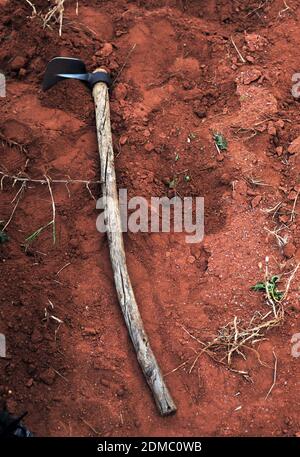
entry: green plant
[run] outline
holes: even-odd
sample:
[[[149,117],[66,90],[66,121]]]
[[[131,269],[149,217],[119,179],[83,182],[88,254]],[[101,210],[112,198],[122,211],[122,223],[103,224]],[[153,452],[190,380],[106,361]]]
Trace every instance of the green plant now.
[[[192,132],[190,132],[188,136],[189,140],[191,141],[195,139],[196,139],[196,134]]]
[[[279,275],[274,275],[269,279],[264,282],[259,282],[251,288],[256,291],[262,291],[266,293],[268,297],[272,298],[275,302],[279,302],[282,300],[283,296],[283,292],[277,289],[277,285],[280,279]]]
[[[214,141],[218,150],[222,151],[223,150],[227,150],[228,144],[226,139],[222,134],[218,133],[214,133],[213,136]]]
[[[41,227],[34,232],[25,239],[25,241],[27,244],[31,243],[36,240],[39,236],[45,229],[51,225],[53,226],[52,237],[53,235],[53,243],[54,245],[56,241],[56,237],[55,226],[53,219],[52,221]]]

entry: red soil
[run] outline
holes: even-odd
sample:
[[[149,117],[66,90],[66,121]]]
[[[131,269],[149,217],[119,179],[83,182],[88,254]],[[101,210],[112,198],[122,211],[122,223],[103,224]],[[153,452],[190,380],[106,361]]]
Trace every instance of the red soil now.
[[[164,373],[169,373],[201,348],[182,328],[204,341],[234,317],[249,320],[257,310],[266,311],[262,296],[249,288],[264,277],[259,265],[269,255],[272,273],[290,272],[300,258],[299,215],[286,231],[290,241],[283,253],[263,227],[275,228],[276,221],[262,211],[283,201],[281,220],[286,223],[299,185],[299,154],[288,154],[289,144],[300,134],[299,103],[290,95],[292,74],[300,70],[300,13],[297,0],[289,0],[286,12],[282,0],[264,2],[235,0],[183,1],[114,1],[80,0],[78,18],[73,1],[67,1],[61,39],[56,25],[43,31],[40,18],[30,18],[31,10],[26,2],[1,0],[1,33],[0,66],[7,76],[7,97],[1,99],[1,169],[11,174],[25,172],[34,179],[47,174],[53,178],[100,179],[93,107],[90,92],[78,82],[64,81],[46,93],[40,91],[45,64],[57,54],[83,58],[89,69],[105,65],[118,80],[111,97],[111,105],[118,185],[127,188],[130,195],[155,196],[172,195],[165,182],[186,168],[192,180],[186,182],[180,177],[177,189],[181,196],[205,196],[205,241],[196,245],[186,244],[184,234],[124,234],[129,270],[147,332]],[[51,204],[47,185],[29,184],[7,230],[11,241],[1,245],[1,285],[0,332],[6,334],[9,358],[0,360],[0,394],[12,413],[29,412],[26,425],[39,436],[103,436],[292,435],[300,431],[300,405],[299,400],[300,360],[291,356],[291,336],[299,331],[299,274],[294,278],[286,304],[285,324],[268,332],[267,339],[256,346],[268,367],[260,365],[254,352],[247,352],[247,361],[234,359],[234,367],[250,369],[253,384],[203,355],[190,374],[190,364],[165,377],[179,410],[175,416],[160,418],[139,368],[117,302],[105,235],[97,233],[95,203],[83,184],[69,184],[70,197],[64,184],[52,184],[57,212],[57,243],[52,243],[51,228],[46,229],[25,254],[23,244],[26,237],[51,219]],[[12,199],[21,185],[5,180],[1,194],[0,219],[6,221],[13,210]],[[219,156],[212,141],[212,131],[221,131],[228,140],[228,151]],[[273,350],[278,358],[277,382],[270,396],[264,399],[273,381]],[[55,320],[44,321],[45,309],[63,321],[58,331]],[[247,62],[242,65],[231,41],[231,36]],[[252,176],[270,186],[252,186],[247,179]],[[47,7],[47,0],[34,1],[37,10]],[[99,195],[98,185],[91,185],[92,193]]]

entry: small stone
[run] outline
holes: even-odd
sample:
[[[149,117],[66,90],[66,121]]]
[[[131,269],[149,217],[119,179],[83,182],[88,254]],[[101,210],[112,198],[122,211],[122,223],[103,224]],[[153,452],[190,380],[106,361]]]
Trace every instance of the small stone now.
[[[26,69],[22,68],[19,70],[19,77],[24,77],[25,76],[27,72],[26,73]]]
[[[33,378],[31,378],[27,381],[26,386],[27,387],[29,388],[32,387],[33,383]]]
[[[248,85],[252,82],[253,82],[259,79],[262,75],[261,71],[257,69],[252,69],[250,70],[246,70],[246,71],[242,73],[242,80],[243,84]]]
[[[246,33],[245,36],[245,40],[247,44],[248,49],[252,52],[260,50],[268,44],[267,40],[263,37],[257,34],[253,33]]]
[[[53,369],[49,368],[45,370],[40,374],[40,380],[47,385],[52,385],[54,382],[56,375]]]
[[[26,61],[25,57],[21,56],[16,56],[12,61],[10,64],[10,66],[11,70],[16,71],[20,70],[22,68],[26,65]]]
[[[285,215],[280,215],[279,217],[279,221],[283,223],[285,223],[289,222],[290,218],[288,215],[284,214]]]
[[[83,335],[88,336],[93,336],[97,335],[97,332],[95,328],[89,327],[85,327],[83,331]]]
[[[283,128],[285,124],[283,120],[281,119],[280,119],[276,121],[275,124],[277,127],[282,128]]]
[[[300,136],[298,137],[292,141],[288,148],[288,152],[291,154],[295,154],[299,152],[300,150]]]
[[[124,397],[124,396],[126,392],[124,388],[120,388],[119,390],[118,388],[117,395],[117,396],[121,398]]]
[[[297,198],[298,194],[299,193],[294,190],[292,190],[288,195],[288,197],[287,195],[288,200],[293,201]]]
[[[254,57],[250,56],[252,55],[248,55],[247,54],[246,59],[249,63],[254,63],[255,61]]]
[[[282,146],[278,146],[275,150],[278,156],[281,156],[283,153],[283,147]]]
[[[101,51],[101,56],[104,57],[108,57],[113,51],[113,47],[111,43],[105,43],[102,48]]]
[[[187,260],[189,262],[187,263],[193,264],[195,261],[196,260],[194,256],[190,255]]]
[[[153,151],[154,147],[154,145],[150,142],[149,142],[145,145],[145,149],[149,152]]]
[[[253,209],[254,208],[258,206],[262,199],[263,198],[259,195],[258,195],[251,201],[251,205]]]
[[[216,158],[216,159],[218,162],[222,162],[224,159],[224,155],[221,153],[217,155]]]
[[[294,255],[296,251],[296,247],[295,246],[292,242],[288,242],[284,247],[283,249],[283,253],[286,258],[292,258]]]
[[[114,94],[116,99],[119,100],[123,100],[126,98],[127,94],[127,86],[123,83],[119,83],[114,89]]]
[[[300,431],[299,431],[295,433],[295,436],[299,438],[300,438]]]
[[[129,138],[125,135],[122,135],[119,140],[120,145],[125,145],[127,143],[128,139]]]
[[[254,128],[257,128],[255,129],[262,133],[263,132],[265,131],[267,127],[266,126],[264,123],[259,125],[258,125]]]
[[[185,80],[183,83],[183,88],[186,90],[190,90],[194,87],[194,83],[191,81]]]
[[[127,33],[126,31],[122,30],[117,30],[115,33],[116,37],[119,37]]]
[[[273,123],[271,122],[269,122],[268,125],[268,134],[272,136],[275,136],[277,133],[276,129]]]
[[[194,112],[198,118],[199,117],[201,119],[205,118],[207,115],[205,111],[203,111],[195,109]]]

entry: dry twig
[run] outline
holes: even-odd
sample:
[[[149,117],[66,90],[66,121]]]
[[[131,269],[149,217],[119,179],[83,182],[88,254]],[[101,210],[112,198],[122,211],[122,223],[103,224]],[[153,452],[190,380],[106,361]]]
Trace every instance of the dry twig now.
[[[265,395],[265,400],[267,400],[267,399],[271,393],[276,383],[277,377],[277,370],[278,360],[276,355],[274,351],[273,350],[274,363],[274,367],[273,382],[266,396]]]
[[[231,36],[230,38],[233,45],[242,63],[246,63],[246,61],[239,50],[235,42],[234,41],[233,37]]]

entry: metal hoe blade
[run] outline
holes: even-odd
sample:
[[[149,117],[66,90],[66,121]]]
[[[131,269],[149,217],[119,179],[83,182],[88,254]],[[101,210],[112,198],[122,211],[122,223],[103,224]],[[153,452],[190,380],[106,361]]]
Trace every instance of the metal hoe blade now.
[[[80,80],[84,82],[91,88],[98,82],[105,82],[109,87],[111,84],[111,79],[108,73],[104,72],[87,73],[86,67],[83,61],[79,59],[75,58],[63,57],[55,57],[48,63],[44,77],[42,86],[44,91],[49,89],[61,80],[66,79],[75,79]]]

